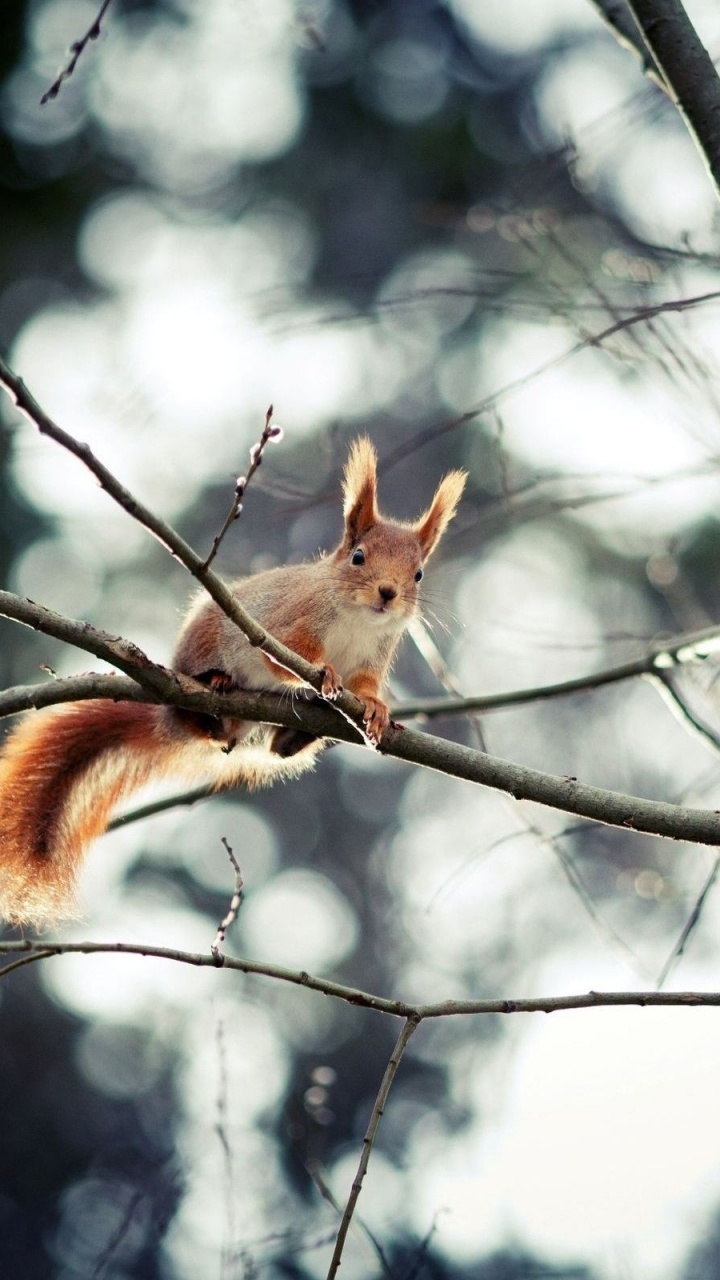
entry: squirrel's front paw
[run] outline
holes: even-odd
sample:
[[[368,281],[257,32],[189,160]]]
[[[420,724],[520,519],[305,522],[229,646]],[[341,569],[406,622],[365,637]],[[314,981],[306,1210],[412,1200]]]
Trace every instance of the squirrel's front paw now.
[[[324,698],[330,701],[334,701],[343,691],[343,685],[341,677],[330,664],[326,664],[324,668],[322,685],[321,686],[321,693]]]
[[[377,745],[390,723],[390,715],[388,706],[380,700],[372,697],[363,699],[365,706],[365,711],[363,717],[363,722],[368,738]]]

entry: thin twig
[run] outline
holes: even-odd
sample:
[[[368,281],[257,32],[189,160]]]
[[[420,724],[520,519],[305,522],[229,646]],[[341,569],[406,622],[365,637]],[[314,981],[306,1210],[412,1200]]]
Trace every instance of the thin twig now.
[[[7,964],[0,971],[0,978],[4,978],[14,971],[27,965],[43,959],[50,958],[58,953],[54,949],[44,950],[39,948],[31,953]],[[5,949],[2,943],[0,944],[0,955]]]
[[[607,339],[622,331],[647,322],[665,313],[681,313],[695,307],[720,300],[720,291],[714,290],[704,294],[672,300],[641,308],[632,314],[576,341],[564,351],[543,361],[527,372],[518,376],[489,394],[471,408],[451,418],[414,434],[412,439],[398,445],[381,459],[381,469],[385,472],[430,443],[455,431],[494,409],[502,402],[540,377],[562,367],[582,351],[601,346]]]
[[[264,428],[259,441],[250,447],[250,464],[247,475],[240,475],[236,482],[234,498],[227,516],[219,532],[213,540],[212,547],[203,565],[205,569],[209,567],[216,555],[222,541],[231,525],[238,519],[242,511],[244,499],[248,486],[253,476],[262,463],[264,451],[270,441],[278,443],[284,438],[281,426],[272,424],[273,406],[271,404],[266,412]]]
[[[419,652],[446,693],[457,698],[462,698],[461,691],[426,624],[423,619],[412,620],[408,628],[409,635]],[[485,751],[487,746],[479,714],[468,709],[467,719],[475,746],[479,751]]]
[[[712,868],[676,943],[661,970],[657,980],[657,986],[658,990],[662,988],[684,952],[691,936],[698,924],[707,899],[717,879],[720,868],[720,855],[717,855]]]
[[[666,93],[668,89],[662,74],[649,48],[643,39],[638,26],[625,0],[590,0],[607,26],[613,33],[619,44],[633,53],[639,58],[644,74]]]
[[[438,1229],[438,1221],[439,1213],[435,1213],[430,1226],[419,1244],[415,1258],[411,1262],[409,1270],[401,1280],[415,1280],[428,1253],[432,1240]],[[439,1211],[448,1213],[447,1209]]]
[[[703,740],[705,745],[710,747],[716,754],[720,746],[720,733],[693,710],[672,681],[671,673],[667,671],[657,671],[654,675],[654,679],[661,689],[671,707],[681,721]]]
[[[222,965],[224,958],[221,952],[221,948],[225,941],[227,931],[236,920],[243,898],[243,880],[241,870],[233,851],[226,838],[222,836],[222,841],[234,871],[235,879],[235,886],[228,910],[219,924],[215,938],[211,946],[211,952],[218,965]]]
[[[420,1021],[418,1017],[409,1016],[400,1033],[386,1068],[363,1142],[362,1154],[338,1231],[336,1242],[326,1280],[334,1280],[341,1263],[343,1250],[354,1211],[359,1197],[378,1129],[387,1101],[388,1095],[406,1048]]]
[[[99,12],[87,32],[80,39],[73,42],[70,47],[71,57],[64,69],[62,69],[55,80],[42,96],[40,100],[42,106],[57,96],[64,82],[71,77],[88,43],[97,40],[101,34],[101,23],[110,5],[113,0],[103,0]]]
[[[94,454],[88,445],[80,442],[58,425],[46,414],[22,380],[0,356],[0,383],[12,398],[20,412],[44,435],[55,441],[83,463],[113,500],[134,519],[154,535],[206,590],[225,615],[242,631],[250,643],[308,686],[320,693],[324,678],[324,669],[315,667],[269,634],[244,608],[229,587],[210,568],[206,568],[200,557],[172,527],[135,498]],[[345,690],[331,703],[347,721],[355,726],[362,739],[368,741],[363,727],[364,703]]]
[[[119,815],[110,821],[107,830],[111,831],[137,822],[178,807],[190,807],[199,802],[217,795],[217,789],[211,786],[201,786],[185,792],[175,794],[153,802],[149,802]]]
[[[652,975],[630,946],[600,911],[574,860],[563,847],[562,840],[565,833],[557,835],[546,834],[535,824],[528,820],[524,822],[526,832],[551,851],[558,863],[567,881],[591,922],[598,936],[621,956],[640,978],[652,980]]]
[[[509,998],[466,1000],[447,999],[425,1004],[413,1004],[397,999],[388,998],[282,966],[238,957],[225,957],[224,969],[268,978],[315,991],[357,1007],[367,1008],[383,1014],[415,1021],[461,1016],[546,1013],[602,1007],[720,1007],[720,991],[697,991],[671,992],[659,990],[619,991],[592,991],[576,995],[513,999]],[[31,939],[0,941],[0,955],[17,955],[27,964],[63,955],[80,954],[132,955],[171,961],[197,968],[217,969],[213,957],[207,952],[197,953],[147,944],[91,941],[78,942]],[[0,972],[0,979],[10,974],[18,965],[18,961],[10,961]]]
[[[100,1280],[129,1231],[135,1212],[145,1196],[142,1191],[136,1190],[130,1197],[125,1209],[123,1216],[108,1243],[101,1253],[93,1270],[90,1280]]]
[[[228,1098],[229,1094],[226,1052],[223,1023],[218,1020],[216,1032],[218,1071],[217,1116],[215,1128],[223,1152],[224,1172],[223,1181],[226,1205],[227,1225],[227,1243],[221,1246],[221,1277],[230,1276],[232,1263],[236,1249],[235,1200],[236,1196],[233,1153],[229,1135],[228,1114]]]
[[[545,685],[487,695],[476,695],[460,698],[431,698],[408,700],[394,707],[393,714],[400,719],[419,717],[430,719],[474,710],[490,712],[537,701],[549,700],[587,691],[642,675],[655,676],[668,670],[704,660],[720,648],[720,625],[713,625],[703,629],[685,633],[653,642],[640,657],[580,677]]]
[[[333,1209],[340,1218],[343,1210],[334,1195],[325,1177],[324,1172],[318,1160],[308,1160],[305,1166],[309,1175],[321,1196]],[[357,1224],[363,1231],[376,1254],[382,1270],[385,1275],[392,1278],[392,1272],[383,1248],[375,1235],[363,1220],[357,1215],[355,1220]],[[335,1232],[330,1239],[334,1244]]]

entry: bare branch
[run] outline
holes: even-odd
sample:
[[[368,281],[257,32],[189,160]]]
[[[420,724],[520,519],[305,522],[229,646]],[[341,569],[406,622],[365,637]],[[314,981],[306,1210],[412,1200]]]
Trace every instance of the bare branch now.
[[[718,855],[676,943],[661,970],[657,980],[658,989],[662,988],[684,952],[688,942],[699,922],[703,909],[720,871],[720,855]]]
[[[655,682],[659,685],[669,704],[680,720],[694,733],[701,738],[705,745],[716,752],[720,749],[720,733],[694,711],[673,682],[671,674],[666,671],[660,671],[655,674]]]
[[[677,635],[651,645],[638,658],[566,681],[497,693],[441,698],[424,698],[406,701],[393,706],[393,716],[401,720],[447,717],[475,710],[489,712],[589,691],[638,676],[658,677],[673,668],[704,660],[720,646],[720,625]],[[140,661],[140,670],[146,673],[146,685],[152,680],[154,689],[166,691],[158,676],[165,668],[154,666],[137,647],[119,637],[113,637],[83,621],[73,620],[7,592],[0,592],[0,613],[73,644],[119,666],[121,656],[125,664],[122,669],[133,672],[133,680],[139,679],[132,657]],[[63,702],[106,697],[116,700],[149,701],[135,685],[111,675],[89,674],[52,680],[43,685],[16,686],[0,693],[0,717]]]
[[[406,701],[393,708],[394,715],[401,719],[420,717],[428,719],[464,713],[471,710],[489,712],[539,701],[553,699],[591,690],[639,676],[658,677],[669,670],[703,660],[720,647],[720,626],[711,626],[702,630],[685,633],[652,643],[640,657],[579,677],[547,685],[487,695],[475,695],[459,698],[429,698]]]
[[[390,725],[378,749],[397,758],[510,793],[517,799],[527,799],[608,824],[695,843],[720,844],[720,816],[716,813],[628,796],[579,783],[576,778],[559,778],[485,755],[461,746]],[[87,641],[87,624],[70,623],[57,614],[7,593],[0,593],[0,603],[9,615],[71,640],[85,648],[109,642],[114,658],[155,696],[172,704],[221,716],[230,715],[308,729],[317,735],[343,741],[365,740],[362,728],[363,703],[347,691],[332,705],[292,704],[271,695],[218,695],[199,688],[194,682],[153,665],[147,657],[135,648],[129,655],[113,638],[98,632]],[[320,688],[323,673],[274,639],[241,607],[231,591],[173,529],[134,498],[84,444],[79,443],[46,415],[21,381],[0,358],[0,381],[14,398],[19,408],[40,430],[82,460],[106,490],[128,513],[155,534],[206,588],[214,600],[245,634],[248,640],[316,690]],[[654,659],[657,667],[685,660],[681,650],[669,651],[663,665],[660,652]]]
[[[713,62],[698,36],[680,0],[626,0],[636,20],[646,43],[662,73],[670,94],[684,120],[691,135],[706,164],[715,186],[716,194],[720,195],[720,83]]]
[[[37,710],[45,707],[92,698],[107,698],[119,701],[137,701],[146,702],[151,700],[134,679],[119,677],[114,674],[87,673],[82,675],[50,680],[44,684],[15,686],[0,692],[0,719],[31,710]]]
[[[720,1007],[720,991],[590,991],[584,994],[512,999],[445,1000],[417,1005],[375,994],[277,965],[228,956],[223,967],[229,970],[265,977],[309,989],[352,1005],[417,1022],[427,1019],[460,1016],[547,1013],[601,1007],[678,1007],[685,1008]],[[217,969],[212,953],[197,953],[145,944],[89,942],[22,940],[0,942],[0,955],[17,955],[21,958],[0,969],[0,979],[8,975],[21,963],[26,964],[68,954],[97,954],[134,955],[177,962],[198,968]]]
[[[166,690],[169,683],[179,687],[184,678],[152,662],[137,645],[118,636],[113,636],[88,623],[70,619],[39,604],[6,591],[0,591],[0,614],[56,638],[70,643],[116,666],[129,675],[144,689],[152,693]],[[51,689],[55,687],[54,683],[40,688]]]
[[[582,351],[592,347],[600,347],[609,338],[620,332],[650,321],[658,316],[668,313],[679,313],[720,299],[720,291],[714,290],[707,293],[686,298],[671,300],[642,308],[594,333],[581,338],[559,354],[549,358],[486,396],[472,408],[444,422],[415,433],[411,439],[397,446],[382,458],[381,463],[384,472],[436,439],[456,430],[495,408],[515,392],[525,387],[544,374],[557,370]]]
[[[378,1129],[387,1101],[390,1089],[407,1046],[421,1019],[409,1017],[401,1031],[386,1068],[363,1142],[362,1154],[340,1225],[328,1274],[327,1280],[334,1280],[341,1263],[345,1242],[355,1208],[359,1197]]]
[[[240,475],[236,482],[234,499],[223,525],[214,539],[210,552],[203,565],[207,569],[215,557],[222,541],[231,525],[238,519],[242,511],[244,498],[250,481],[262,462],[264,451],[269,441],[278,442],[283,438],[282,428],[272,424],[273,407],[271,404],[266,413],[264,428],[259,441],[250,448],[250,465],[247,475]]]
[[[199,787],[168,796],[162,799],[142,805],[121,814],[109,822],[107,830],[111,831],[134,823],[178,807],[191,807],[200,801],[216,797],[218,793],[216,788],[208,785]],[[225,794],[231,794],[235,788],[230,788]]]
[[[622,47],[637,55],[640,60],[643,72],[649,78],[667,94],[668,89],[661,71],[642,37],[640,30],[625,0],[589,0]]]
[[[57,97],[64,81],[71,77],[74,72],[78,62],[89,42],[97,40],[101,34],[101,24],[112,0],[103,0],[97,15],[87,32],[78,40],[73,42],[70,47],[71,58],[65,67],[40,99],[41,105],[45,105],[49,101]]]
[[[716,812],[638,798],[582,783],[575,778],[548,774],[391,723],[379,746],[380,753],[510,794],[517,800],[529,800],[609,825],[693,843],[720,845],[720,815]],[[159,701],[216,716],[253,720],[306,730],[316,736],[358,745],[363,741],[357,728],[332,706],[319,699],[304,700],[263,692],[221,694],[204,688],[188,678],[175,676],[158,667],[153,669],[154,689],[141,699],[150,702]],[[112,696],[124,696],[122,677],[107,677],[112,683]],[[130,700],[138,700],[133,690]]]
[[[324,1171],[318,1159],[311,1159],[306,1162],[306,1169],[321,1196],[340,1217],[343,1211],[327,1182]],[[363,1231],[376,1254],[384,1275],[388,1276],[392,1279],[393,1273],[380,1243],[368,1226],[357,1216],[356,1223]]]
[[[235,879],[235,886],[228,910],[218,926],[215,938],[211,946],[211,951],[219,967],[223,965],[224,959],[221,948],[225,941],[227,932],[237,917],[243,898],[243,880],[241,870],[233,851],[226,838],[222,836],[222,841],[234,871]]]
[[[23,382],[0,356],[0,381],[21,412],[38,430],[77,457],[97,479],[101,486],[129,515],[146,528],[182,563],[222,610],[245,635],[251,645],[258,648],[307,685],[319,692],[323,684],[324,670],[314,666],[271,636],[243,607],[228,586],[210,569],[206,567],[198,555],[172,527],[137,500],[95,456],[88,445],[81,443],[53,421],[43,410]],[[362,721],[365,704],[346,691],[340,694],[332,704],[365,737]]]
[[[135,1213],[145,1196],[145,1191],[137,1189],[129,1196],[124,1213],[106,1246],[100,1254],[91,1275],[90,1280],[101,1280],[102,1276],[110,1273],[109,1265],[129,1231]]]

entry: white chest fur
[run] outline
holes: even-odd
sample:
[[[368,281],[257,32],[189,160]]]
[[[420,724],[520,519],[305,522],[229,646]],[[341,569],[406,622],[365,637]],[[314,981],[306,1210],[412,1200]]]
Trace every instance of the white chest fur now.
[[[328,629],[325,638],[325,658],[346,681],[354,673],[363,669],[380,670],[405,628],[406,620],[391,613],[377,614],[368,607],[361,610],[353,608],[342,611]]]

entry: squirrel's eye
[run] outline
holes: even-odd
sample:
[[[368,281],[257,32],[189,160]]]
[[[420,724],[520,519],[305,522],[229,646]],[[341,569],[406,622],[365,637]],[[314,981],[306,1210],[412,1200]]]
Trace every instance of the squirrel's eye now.
[[[417,570],[414,576],[414,580],[418,583],[422,580],[423,576],[423,569],[421,568]]]
[[[357,548],[353,553],[351,559],[351,564],[356,565],[361,565],[365,563],[365,554],[361,548]]]

